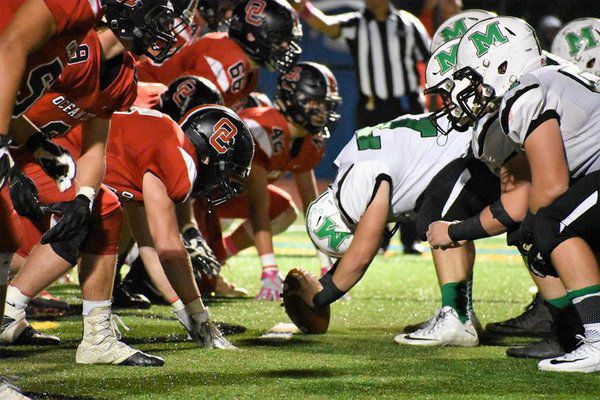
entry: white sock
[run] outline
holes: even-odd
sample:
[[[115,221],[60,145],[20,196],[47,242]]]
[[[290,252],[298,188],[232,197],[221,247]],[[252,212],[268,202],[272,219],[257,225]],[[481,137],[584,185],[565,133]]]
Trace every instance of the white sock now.
[[[191,331],[193,329],[192,325],[192,321],[185,307],[185,306],[181,300],[177,300],[171,304],[174,313],[176,317],[179,321],[184,327],[187,331]]]
[[[201,299],[199,298],[185,305],[185,309],[190,316],[194,321],[205,322],[208,318],[208,308],[204,306]]]
[[[6,301],[5,308],[5,315],[11,318],[16,319],[24,318],[25,310],[30,300],[30,298],[22,293],[16,286],[9,285],[7,289]]]
[[[111,308],[112,301],[110,300],[92,301],[87,300],[83,300],[82,306],[82,315],[85,316],[89,315],[90,312],[95,308],[107,307]]]

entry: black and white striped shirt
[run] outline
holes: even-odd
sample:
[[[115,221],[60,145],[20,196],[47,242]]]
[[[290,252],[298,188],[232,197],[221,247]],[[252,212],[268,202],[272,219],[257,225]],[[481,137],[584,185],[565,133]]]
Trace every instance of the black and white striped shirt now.
[[[417,68],[417,61],[427,61],[429,57],[430,38],[424,26],[413,14],[402,10],[397,10],[390,5],[389,14],[386,20],[379,23],[368,9],[337,16],[341,19],[341,30],[340,37],[344,39],[349,47],[356,65],[357,78],[359,82],[359,89],[362,95],[371,98],[375,97],[382,100],[399,98],[405,95],[413,93],[420,93],[420,80]]]

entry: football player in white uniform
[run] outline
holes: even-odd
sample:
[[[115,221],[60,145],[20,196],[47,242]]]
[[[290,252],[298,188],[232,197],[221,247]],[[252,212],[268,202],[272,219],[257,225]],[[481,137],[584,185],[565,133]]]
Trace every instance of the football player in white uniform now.
[[[559,300],[565,304],[574,303],[584,325],[585,335],[579,337],[581,344],[577,349],[561,357],[543,360],[538,364],[541,370],[591,372],[600,371],[600,292],[600,272],[594,255],[600,235],[600,209],[597,205],[600,162],[600,144],[597,139],[600,120],[600,80],[592,74],[585,73],[573,66],[551,66],[542,68],[544,59],[532,28],[523,21],[512,17],[498,17],[476,23],[463,37],[459,43],[456,79],[467,79],[471,84],[456,96],[462,108],[471,118],[478,120],[485,114],[498,110],[500,123],[504,133],[524,149],[531,171],[532,180],[528,201],[528,213],[520,227],[520,246],[527,250],[528,264],[537,275],[557,275],[569,292]]]

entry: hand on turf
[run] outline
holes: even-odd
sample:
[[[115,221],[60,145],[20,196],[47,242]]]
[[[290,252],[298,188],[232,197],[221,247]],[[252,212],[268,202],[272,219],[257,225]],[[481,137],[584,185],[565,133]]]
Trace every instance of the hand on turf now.
[[[73,159],[68,151],[52,142],[41,133],[36,133],[27,140],[26,146],[31,150],[36,161],[42,168],[57,184],[59,191],[63,192],[70,188],[76,173],[76,167]]]
[[[283,288],[283,280],[281,276],[277,267],[273,267],[275,268],[264,269],[261,276],[262,287],[255,299],[256,300],[279,301],[281,300],[281,295]]]
[[[459,247],[463,245],[466,241],[454,242],[450,237],[448,233],[448,229],[451,224],[458,222],[437,221],[430,224],[426,233],[427,239],[432,249],[440,249],[444,250],[450,248]]]
[[[54,213],[60,213],[62,217],[55,226],[45,233],[41,240],[41,244],[64,241],[76,241],[78,245],[85,239],[89,230],[89,226],[91,219],[91,203],[89,198],[84,195],[78,195],[74,200],[67,202],[63,202],[55,203],[50,206],[50,211]]]
[[[213,252],[206,242],[197,228],[191,227],[182,234],[185,247],[190,257],[194,269],[203,273],[210,278],[216,277],[219,273],[222,265],[217,260]]]
[[[48,207],[45,206],[42,208],[39,203],[39,196],[38,191],[33,181],[27,176],[22,173],[17,167],[12,168],[9,189],[10,195],[15,211],[21,216],[32,219],[37,219],[43,216],[46,211],[48,211]]]

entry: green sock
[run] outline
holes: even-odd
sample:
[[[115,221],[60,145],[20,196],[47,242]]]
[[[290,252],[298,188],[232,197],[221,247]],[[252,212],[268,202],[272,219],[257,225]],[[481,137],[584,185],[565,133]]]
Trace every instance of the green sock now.
[[[558,298],[552,299],[547,299],[546,301],[555,307],[559,309],[564,309],[570,305],[571,304],[571,299],[569,295],[568,294],[566,295]]]
[[[442,307],[449,306],[453,308],[456,311],[461,322],[466,322],[468,318],[467,313],[467,284],[464,282],[451,282],[441,286],[442,303]]]
[[[571,301],[575,298],[595,293],[600,292],[600,285],[592,285],[594,286],[589,286],[581,289],[575,290],[568,292],[568,297]]]

